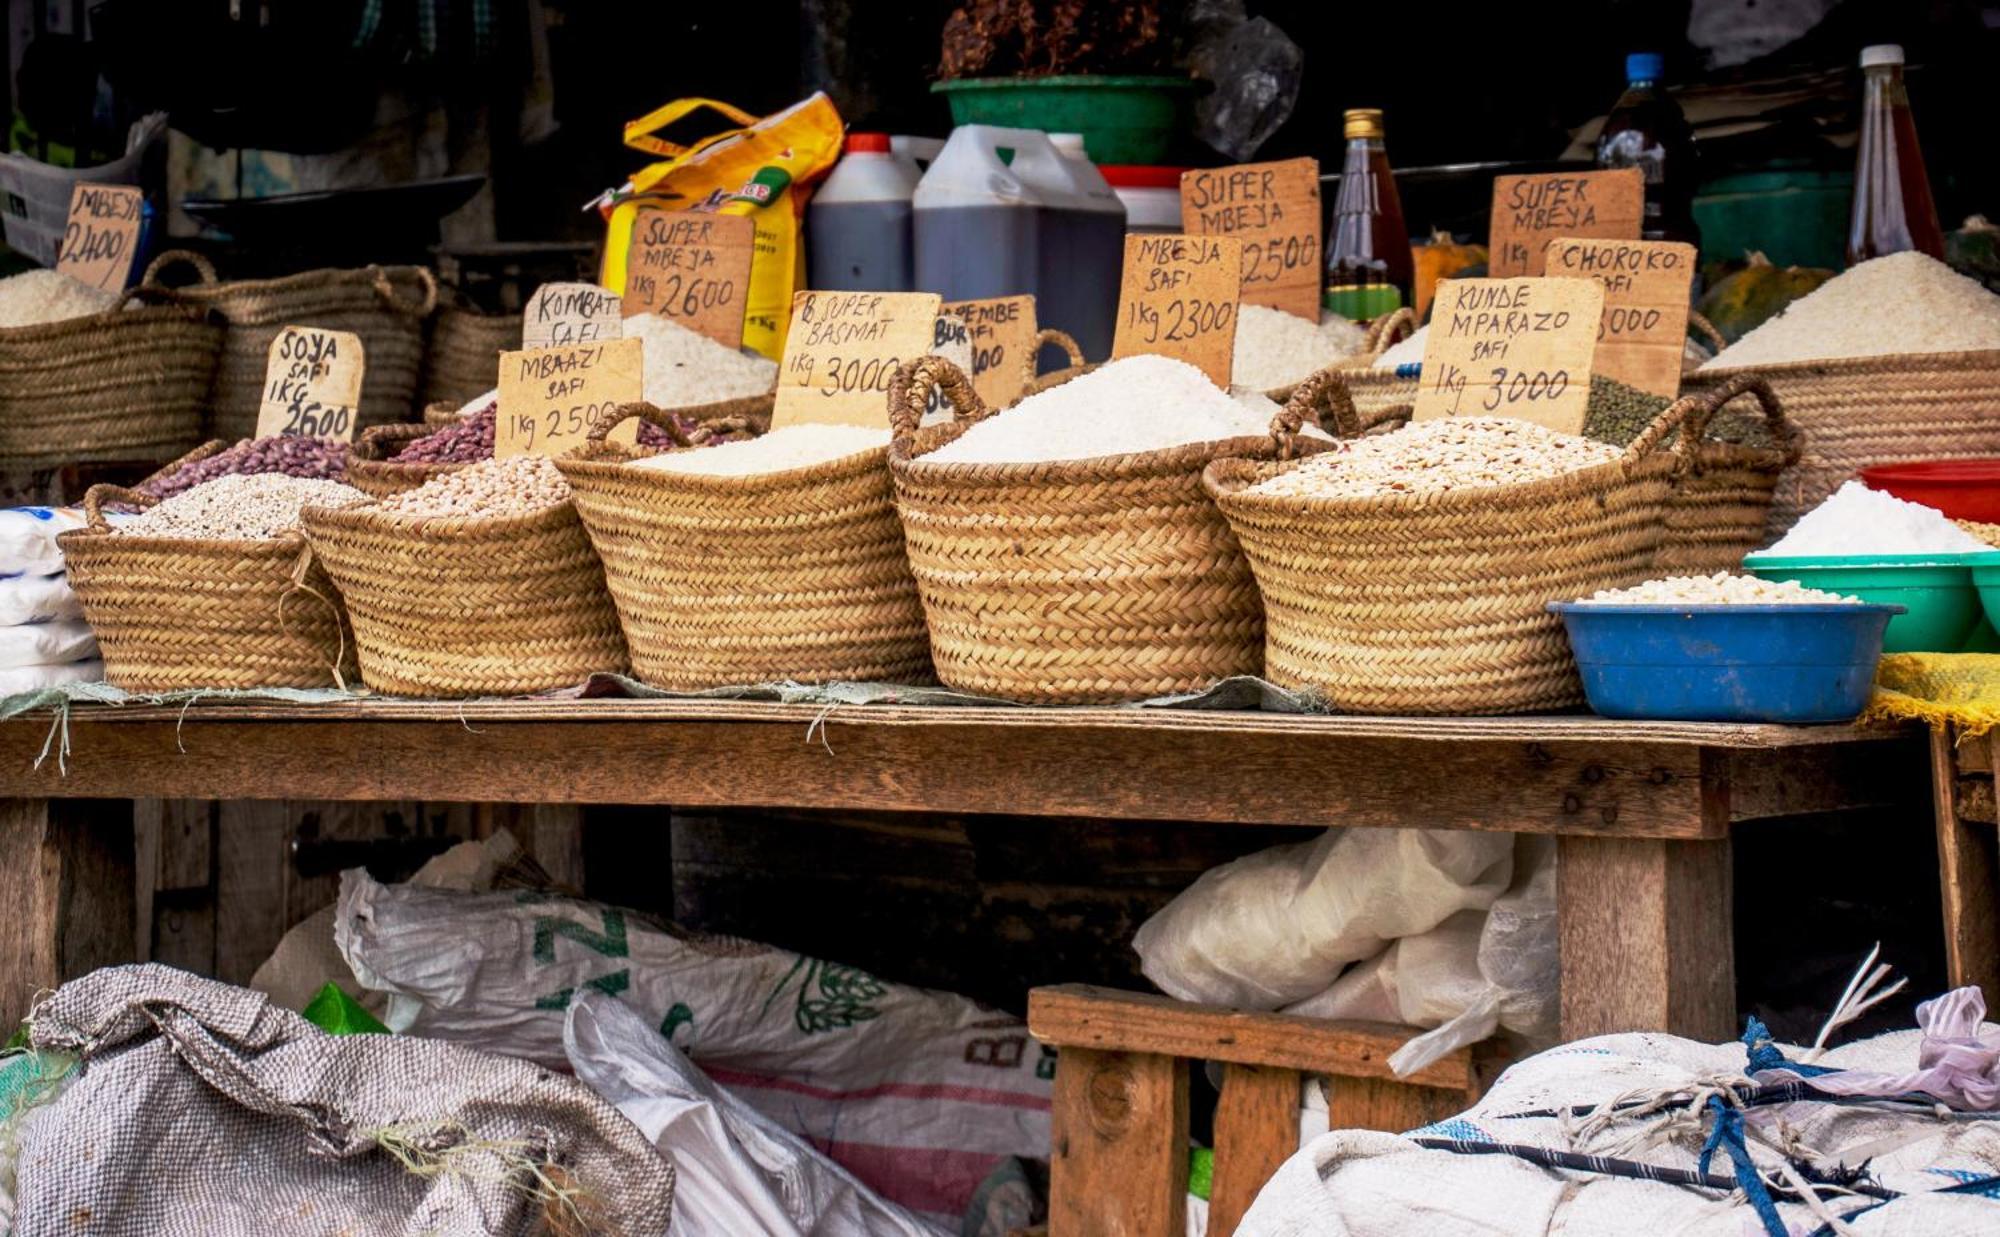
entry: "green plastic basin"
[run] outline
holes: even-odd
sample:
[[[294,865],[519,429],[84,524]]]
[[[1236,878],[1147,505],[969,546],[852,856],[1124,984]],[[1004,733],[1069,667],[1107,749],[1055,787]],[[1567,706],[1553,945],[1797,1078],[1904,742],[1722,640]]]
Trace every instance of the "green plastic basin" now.
[[[2000,628],[2000,552],[1967,555],[1973,584],[1988,623],[1992,628]],[[1989,649],[1969,649],[1966,651],[1994,651]]]
[[[1037,78],[972,78],[935,82],[931,90],[946,95],[955,125],[980,124],[1082,134],[1089,159],[1096,164],[1163,164],[1182,125],[1186,102],[1195,85],[1190,79],[1177,77],[1068,75]]]
[[[1795,581],[1804,586],[1858,598],[1866,602],[1903,605],[1907,612],[1892,618],[1884,635],[1884,653],[1960,652],[1982,617],[1980,594],[1974,589],[1972,560],[1990,558],[2000,565],[2000,555],[1948,554],[1809,557],[1785,557],[1753,554],[1744,559],[1744,570],[1760,578],[1776,581]]]

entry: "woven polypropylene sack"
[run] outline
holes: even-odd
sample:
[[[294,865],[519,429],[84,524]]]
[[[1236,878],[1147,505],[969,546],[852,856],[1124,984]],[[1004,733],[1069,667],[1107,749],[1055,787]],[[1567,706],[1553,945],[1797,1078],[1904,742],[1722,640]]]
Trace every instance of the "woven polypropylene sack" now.
[[[1658,447],[1691,407],[1683,402],[1667,410],[1615,461],[1552,478],[1521,484],[1355,498],[1258,494],[1250,487],[1299,465],[1294,462],[1221,461],[1208,467],[1204,483],[1240,539],[1262,592],[1268,623],[1265,676],[1282,687],[1317,691],[1338,711],[1374,714],[1489,714],[1554,710],[1583,704],[1581,685],[1562,624],[1545,605],[1646,578],[1661,540],[1663,514],[1682,460]]]
[[[581,1083],[535,1064],[437,1040],[375,1034],[331,1036],[253,992],[157,965],[103,969],[65,985],[37,1007],[30,1026],[33,1051],[78,1058],[82,1065],[52,1100],[31,1109],[19,1128],[15,1237],[259,1237],[282,1232],[378,1234],[665,1233],[671,1216],[675,1170],[625,1118]]]
[[[885,447],[794,470],[745,476],[710,476],[630,466],[649,451],[608,443],[604,436],[616,423],[638,414],[678,436],[675,418],[647,408],[616,409],[592,427],[589,445],[556,462],[571,486],[578,513],[599,555],[639,679],[677,691],[769,681],[923,683],[931,681],[928,636],[894,503]]]

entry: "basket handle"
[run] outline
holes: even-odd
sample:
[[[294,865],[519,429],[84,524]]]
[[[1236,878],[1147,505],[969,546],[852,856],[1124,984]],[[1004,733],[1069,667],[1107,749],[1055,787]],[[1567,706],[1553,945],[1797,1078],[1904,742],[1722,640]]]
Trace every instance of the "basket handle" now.
[[[141,280],[142,285],[156,285],[160,275],[175,266],[186,265],[194,269],[202,286],[216,285],[219,281],[218,273],[208,258],[196,252],[183,249],[174,249],[161,252],[146,267]]]
[[[677,446],[684,447],[695,445],[692,439],[680,426],[677,419],[647,402],[637,401],[599,408],[586,428],[586,443],[593,445],[602,445],[611,431],[627,420],[635,418],[650,422],[664,431]]]
[[[932,390],[940,387],[954,407],[955,420],[962,423],[976,422],[990,415],[990,411],[980,399],[963,371],[945,358],[926,355],[899,367],[891,379],[888,395],[888,416],[894,441],[901,441],[914,435],[919,427]]]
[[[225,440],[213,439],[203,443],[157,469],[147,478],[138,484],[143,485],[155,479],[169,478],[182,469],[192,464],[217,454],[229,446]]]
[[[743,433],[754,436],[754,428],[749,418],[739,415],[731,415],[700,421],[694,430],[687,435],[687,445],[701,446],[729,434]]]
[[[1621,467],[1628,468],[1655,451],[1667,437],[1674,434],[1705,401],[1699,396],[1689,396],[1676,401],[1665,409],[1634,438],[1618,461]],[[1693,457],[1692,435],[1682,433],[1671,448],[1676,454],[1681,467],[1687,467]]]
[[[1416,317],[1414,309],[1406,306],[1398,309],[1387,316],[1377,319],[1369,326],[1364,345],[1364,355],[1372,359],[1380,356],[1397,342],[1413,333],[1416,326]]]
[[[1365,429],[1344,379],[1334,367],[1329,366],[1313,373],[1297,385],[1271,424],[1271,435],[1277,443],[1282,458],[1290,458],[1296,436],[1309,420],[1341,438],[1359,437]]]
[[[391,447],[418,440],[436,431],[431,427],[416,423],[395,422],[366,427],[350,447],[352,457],[367,461],[388,460],[393,453]]]
[[[1712,322],[1700,313],[1690,310],[1687,322],[1688,328],[1703,340],[1712,345],[1718,354],[1729,346],[1727,339]]]
[[[1704,438],[1712,418],[1728,404],[1746,394],[1755,398],[1764,415],[1775,446],[1783,455],[1787,469],[1796,463],[1802,453],[1801,434],[1785,415],[1775,391],[1764,377],[1754,372],[1739,372],[1726,379],[1701,398],[1701,406],[1690,413],[1683,423],[1683,433],[1690,443],[1697,446]]]
[[[102,509],[106,503],[118,503],[132,506],[144,510],[160,502],[158,498],[126,487],[109,483],[98,483],[88,488],[84,501],[84,512],[88,526],[94,532],[109,532],[109,523]]]
[[[415,272],[422,289],[420,296],[414,304],[401,299],[389,277],[389,273],[380,267],[371,265],[368,269],[377,295],[388,308],[419,320],[428,318],[436,308],[438,299],[438,283],[429,268],[420,266],[409,268]]]

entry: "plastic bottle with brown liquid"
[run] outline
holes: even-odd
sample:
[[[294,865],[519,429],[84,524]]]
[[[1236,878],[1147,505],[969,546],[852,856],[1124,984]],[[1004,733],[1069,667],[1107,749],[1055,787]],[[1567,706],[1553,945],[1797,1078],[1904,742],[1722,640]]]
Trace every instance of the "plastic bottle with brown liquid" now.
[[[1346,154],[1328,238],[1324,308],[1354,321],[1368,321],[1391,313],[1412,301],[1414,266],[1411,242],[1383,141],[1382,112],[1376,108],[1345,111]]]
[[[1944,241],[1902,76],[1904,56],[1900,45],[1875,45],[1863,49],[1864,92],[1847,257],[1848,266],[1893,253],[1916,249],[1942,261]]]

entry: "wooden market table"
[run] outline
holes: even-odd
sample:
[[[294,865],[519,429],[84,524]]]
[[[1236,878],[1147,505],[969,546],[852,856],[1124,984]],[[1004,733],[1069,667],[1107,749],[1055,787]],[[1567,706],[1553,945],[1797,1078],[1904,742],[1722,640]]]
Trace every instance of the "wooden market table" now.
[[[1180,821],[1502,830],[1557,834],[1564,1037],[1651,1028],[1712,1040],[1735,1036],[1730,830],[1756,819],[1908,801],[1930,772],[1924,737],[1917,730],[1620,722],[1589,717],[1397,718],[1101,708],[1047,709],[624,699],[442,702],[376,699],[304,706],[259,701],[116,708],[77,705],[68,715],[66,764],[51,713],[0,721],[0,848],[0,1020],[17,1018],[34,990],[132,955],[131,815],[65,801],[131,798],[425,800],[990,813],[1125,820],[1156,829]]]

